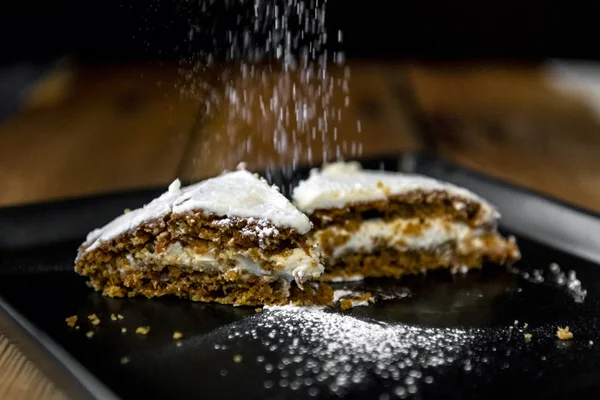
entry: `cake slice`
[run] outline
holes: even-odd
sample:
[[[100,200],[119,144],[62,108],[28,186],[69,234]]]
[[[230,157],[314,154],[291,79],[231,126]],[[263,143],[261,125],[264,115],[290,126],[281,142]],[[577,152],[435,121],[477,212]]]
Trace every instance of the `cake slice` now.
[[[519,260],[520,253],[513,237],[505,239],[496,230],[499,214],[493,206],[468,190],[422,176],[388,172],[362,170],[358,163],[338,163],[327,166],[321,171],[313,170],[309,178],[298,185],[293,192],[293,203],[302,211],[308,214],[315,228],[311,234],[311,242],[321,246],[325,262],[324,280],[340,280],[367,277],[399,277],[404,274],[418,273],[437,268],[450,268],[454,270],[477,267],[486,262],[502,264]]]
[[[143,207],[124,214],[100,229],[92,231],[79,249],[75,269],[79,274],[89,277],[91,286],[108,296],[119,297],[141,295],[148,297],[173,295],[197,301],[215,302],[238,305],[302,304],[329,303],[333,294],[327,285],[313,282],[323,271],[318,250],[308,245],[306,234],[312,227],[308,217],[299,211],[281,194],[262,179],[246,171],[235,171],[183,188],[178,180],[172,183],[167,192]]]

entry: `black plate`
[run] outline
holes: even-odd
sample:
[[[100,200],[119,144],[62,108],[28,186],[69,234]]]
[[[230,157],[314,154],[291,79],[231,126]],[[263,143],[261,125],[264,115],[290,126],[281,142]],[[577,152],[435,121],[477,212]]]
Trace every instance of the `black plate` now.
[[[428,157],[407,155],[364,161],[366,167],[423,173],[468,187],[494,202],[503,214],[502,231],[516,235],[523,254],[515,272],[492,266],[460,276],[442,272],[395,281],[377,280],[338,284],[337,289],[367,290],[378,296],[395,298],[348,310],[266,311],[259,313],[250,308],[194,303],[173,298],[120,300],[105,298],[87,288],[82,278],[71,272],[76,249],[88,231],[118,215],[125,208],[140,206],[163,190],[155,190],[0,209],[0,287],[3,328],[46,373],[75,398],[288,398],[329,398],[339,396],[350,398],[532,398],[596,397],[600,386],[600,266],[600,217],[525,190],[518,189]],[[551,270],[550,263],[558,263],[562,272],[574,271],[588,293],[584,301]],[[268,176],[288,193],[289,183],[302,177],[284,170]],[[558,326],[568,326],[575,335],[571,341],[559,341],[555,335]],[[65,317],[79,315],[81,330],[68,329]],[[135,335],[135,328],[146,324],[152,328],[148,336]],[[85,318],[95,312],[102,323],[94,328]],[[174,330],[184,333],[179,345],[171,338]],[[111,313],[124,315],[123,321],[110,321]],[[534,269],[543,274],[544,282],[537,280]],[[91,339],[84,334],[91,329],[96,333]],[[531,340],[524,339],[524,332],[533,334]],[[130,361],[121,365],[123,356]]]

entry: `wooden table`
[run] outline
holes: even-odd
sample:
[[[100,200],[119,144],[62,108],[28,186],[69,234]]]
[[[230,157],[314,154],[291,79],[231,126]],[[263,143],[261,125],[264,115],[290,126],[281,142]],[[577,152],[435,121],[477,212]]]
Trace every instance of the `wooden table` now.
[[[229,156],[232,148],[253,138],[253,143],[262,143],[255,135],[272,132],[274,120],[260,119],[259,102],[248,108],[261,124],[251,124],[237,119],[231,120],[226,107],[206,112],[206,98],[182,96],[181,77],[176,66],[130,65],[117,67],[60,68],[50,74],[31,91],[20,112],[0,124],[0,177],[5,189],[0,194],[1,206],[166,184],[176,177],[191,181],[213,175],[244,160],[254,169],[290,162],[291,154],[278,155],[269,143],[240,159]],[[563,79],[538,66],[477,65],[429,66],[405,64],[354,63],[349,83],[350,103],[345,108],[345,96],[333,96],[331,105],[344,109],[343,119],[338,124],[338,142],[361,141],[364,155],[406,151],[427,151],[450,161],[595,211],[600,211],[600,116],[592,95],[557,86]],[[0,398],[62,398],[62,394],[5,338],[0,336]],[[314,140],[313,163],[323,157],[323,143]],[[347,157],[353,156],[352,145],[339,150]],[[225,138],[222,133],[234,125],[236,134]],[[331,70],[332,78],[343,78],[343,70]],[[268,88],[261,87],[253,93],[268,93]],[[303,152],[300,159],[307,160],[307,153]]]

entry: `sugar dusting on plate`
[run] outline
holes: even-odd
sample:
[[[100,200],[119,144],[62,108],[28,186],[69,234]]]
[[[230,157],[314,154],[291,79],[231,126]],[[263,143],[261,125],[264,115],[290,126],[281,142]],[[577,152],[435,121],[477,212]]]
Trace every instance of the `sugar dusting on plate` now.
[[[575,270],[571,270],[567,272],[563,271],[557,263],[550,263],[547,271],[540,269],[536,269],[529,271],[522,270],[515,267],[509,268],[509,271],[532,283],[539,284],[546,283],[566,290],[567,294],[577,303],[583,303],[587,295],[587,290],[582,287],[582,282],[577,278]]]
[[[264,307],[265,312],[253,319],[252,324],[245,329],[231,331],[225,342],[216,345],[214,349],[225,349],[242,339],[258,342],[265,350],[264,354],[257,357],[256,362],[265,370],[264,389],[283,388],[302,392],[312,397],[329,394],[343,395],[374,378],[389,380],[394,383],[383,394],[402,398],[417,393],[421,385],[433,383],[434,378],[426,373],[428,369],[451,363],[467,348],[474,338],[474,333],[460,329],[446,328],[430,328],[380,322],[337,313],[325,307],[300,307],[290,306]],[[283,355],[276,364],[269,362],[267,355],[273,351]]]

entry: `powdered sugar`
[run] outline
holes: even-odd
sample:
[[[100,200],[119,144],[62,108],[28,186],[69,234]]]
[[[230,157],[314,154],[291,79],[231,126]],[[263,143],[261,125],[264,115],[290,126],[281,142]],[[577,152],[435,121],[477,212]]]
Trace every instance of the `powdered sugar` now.
[[[242,235],[255,237],[254,236],[258,237],[260,247],[263,248],[269,244],[269,240],[276,237],[280,233],[278,229],[271,223],[266,219],[259,219],[249,218],[248,222],[252,224],[245,227],[240,231]]]
[[[535,269],[531,271],[526,271],[513,267],[508,269],[509,271],[532,283],[547,283],[561,288],[565,288],[567,292],[573,299],[577,303],[583,303],[587,295],[587,290],[582,287],[582,282],[577,278],[575,270],[571,270],[566,273],[563,271],[557,263],[551,263],[548,268],[548,272],[541,269]]]
[[[433,377],[427,373],[429,369],[454,362],[475,338],[474,333],[460,329],[419,327],[402,324],[393,324],[338,314],[323,307],[304,307],[280,306],[264,308],[267,312],[253,319],[251,324],[243,330],[236,330],[227,336],[227,342],[235,343],[242,338],[260,343],[267,353],[276,351],[282,355],[276,364],[266,362],[264,356],[258,356],[257,361],[267,376],[264,383],[265,389],[275,388],[298,391],[312,397],[327,394],[343,395],[373,379],[381,379],[393,382],[385,391],[390,396],[401,396],[417,393],[421,386],[433,382]],[[228,347],[230,343],[219,343],[218,348]]]
[[[335,290],[333,296],[333,302],[336,303],[341,299],[345,297],[350,296],[354,294],[354,292],[350,290],[346,290],[343,289],[339,290]]]
[[[352,275],[354,276],[346,277],[334,277],[330,279],[328,279],[328,282],[336,283],[337,282],[346,282],[357,281],[361,281],[365,279],[363,275]]]

